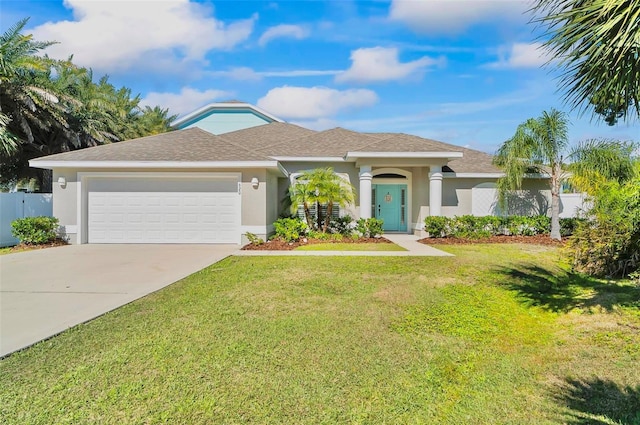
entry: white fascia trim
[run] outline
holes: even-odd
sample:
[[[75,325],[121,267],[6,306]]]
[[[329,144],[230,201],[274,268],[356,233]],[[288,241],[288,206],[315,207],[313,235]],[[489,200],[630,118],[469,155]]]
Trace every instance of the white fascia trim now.
[[[345,158],[341,157],[293,157],[277,156],[273,156],[269,157],[277,161],[286,162],[345,162]]]
[[[102,168],[140,168],[151,169],[174,168],[268,168],[279,169],[279,165],[277,161],[204,161],[200,162],[164,161],[65,161],[29,160],[29,166],[36,168],[50,169],[57,168],[77,168],[81,169]]]
[[[461,173],[447,172],[443,172],[443,178],[499,178],[504,177],[504,173]]]
[[[430,159],[434,158],[441,159],[463,158],[463,152],[348,152],[345,158],[347,159],[370,158],[425,158]]]
[[[209,104],[173,121],[170,126],[175,127],[192,120],[203,114],[216,109],[249,109],[274,121],[281,122],[285,121],[249,103],[223,103],[213,103]]]
[[[447,172],[443,172],[443,178],[501,178],[506,175],[503,173],[463,173]],[[537,174],[525,174],[523,178],[540,179],[544,179],[549,178],[549,175],[536,173]]]

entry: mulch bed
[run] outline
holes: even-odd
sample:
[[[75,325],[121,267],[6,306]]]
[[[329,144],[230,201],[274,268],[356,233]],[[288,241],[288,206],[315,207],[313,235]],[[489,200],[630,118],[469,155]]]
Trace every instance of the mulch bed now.
[[[53,241],[45,244],[36,244],[38,245],[30,244],[20,244],[15,246],[11,248],[10,252],[21,252],[25,251],[42,249],[61,246],[68,245],[68,242],[60,239],[57,239]]]
[[[509,243],[513,243],[530,244],[552,246],[563,246],[566,239],[559,241],[551,239],[549,235],[521,236],[509,236],[501,235],[487,238],[477,239],[455,238],[426,238],[419,240],[420,243],[432,245],[450,245],[473,244],[486,244]]]
[[[342,240],[330,240],[310,239],[306,239],[296,242],[289,242],[279,239],[274,239],[266,242],[260,245],[250,244],[244,246],[241,250],[266,250],[270,251],[287,250],[292,250],[300,246],[323,243],[349,243],[360,244],[383,243],[393,243],[382,236],[381,238],[361,238],[357,239],[345,238]]]

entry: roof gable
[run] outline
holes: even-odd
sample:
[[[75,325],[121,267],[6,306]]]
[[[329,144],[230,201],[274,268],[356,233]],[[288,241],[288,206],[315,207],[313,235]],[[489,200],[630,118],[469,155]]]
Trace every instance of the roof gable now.
[[[214,134],[222,134],[274,122],[283,122],[282,120],[259,108],[248,103],[233,100],[225,102],[212,103],[173,121],[172,127],[178,129],[185,129],[194,127],[198,127]]]

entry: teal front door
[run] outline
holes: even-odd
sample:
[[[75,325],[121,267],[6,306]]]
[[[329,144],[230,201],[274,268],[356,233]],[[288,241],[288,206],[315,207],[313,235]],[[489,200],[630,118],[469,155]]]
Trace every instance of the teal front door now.
[[[407,210],[406,206],[407,196],[407,185],[401,184],[376,184],[372,186],[372,205],[375,218],[383,219],[383,230],[388,231],[407,232]]]

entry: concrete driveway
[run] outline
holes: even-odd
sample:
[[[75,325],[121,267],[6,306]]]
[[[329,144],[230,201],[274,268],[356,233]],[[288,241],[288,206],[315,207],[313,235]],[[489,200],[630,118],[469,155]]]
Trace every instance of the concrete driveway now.
[[[238,249],[238,245],[72,245],[0,256],[0,357],[33,344],[160,289],[232,254]]]

